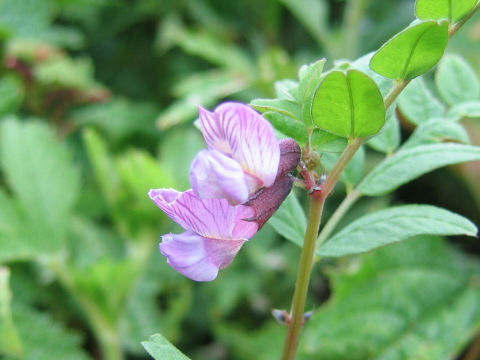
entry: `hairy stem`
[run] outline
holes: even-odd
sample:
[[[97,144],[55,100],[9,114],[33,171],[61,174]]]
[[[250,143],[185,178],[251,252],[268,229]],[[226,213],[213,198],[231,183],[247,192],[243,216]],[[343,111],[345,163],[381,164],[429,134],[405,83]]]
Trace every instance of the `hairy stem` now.
[[[300,334],[303,323],[303,319],[308,288],[315,255],[316,240],[323,210],[325,198],[321,193],[317,192],[311,196],[311,201],[308,222],[303,246],[300,259],[299,267],[294,294],[292,304],[291,314],[282,360],[294,360],[297,349]]]

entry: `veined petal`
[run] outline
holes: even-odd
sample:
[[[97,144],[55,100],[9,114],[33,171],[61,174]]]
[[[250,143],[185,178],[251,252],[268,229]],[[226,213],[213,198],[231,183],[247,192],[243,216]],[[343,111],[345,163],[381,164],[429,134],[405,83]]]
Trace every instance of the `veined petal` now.
[[[182,193],[172,189],[157,189],[149,191],[149,195],[154,202],[173,220],[186,229],[194,232],[204,237],[219,239],[234,239],[233,234],[233,230],[240,220],[238,217],[238,212],[242,207],[230,205],[226,199],[204,199],[200,198],[191,190]],[[246,240],[246,238],[237,238],[234,240]]]
[[[167,234],[162,237],[162,242],[160,245],[160,250],[168,259],[168,263],[179,272],[188,277],[196,281],[210,281],[216,278],[219,270],[228,266],[240,249],[243,244],[246,240],[227,240],[206,238],[189,231],[181,234]]]
[[[280,156],[280,151],[273,127],[262,116],[246,105],[238,103],[229,102],[221,105],[212,113],[200,108],[200,120],[204,137],[209,148],[217,150],[231,156],[240,163],[245,172],[259,179],[261,183],[257,188],[249,189],[251,194],[263,186],[267,187],[274,183],[277,172]]]
[[[225,198],[232,204],[239,204],[248,201],[249,192],[246,180],[246,175],[238,162],[216,150],[203,150],[195,157],[190,170],[190,180],[194,192],[201,198]]]

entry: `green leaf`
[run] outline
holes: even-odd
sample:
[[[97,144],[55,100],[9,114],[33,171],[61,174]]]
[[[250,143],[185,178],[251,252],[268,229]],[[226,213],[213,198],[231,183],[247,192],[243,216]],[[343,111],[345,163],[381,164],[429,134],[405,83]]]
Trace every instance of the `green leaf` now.
[[[347,139],[344,138],[325,131],[316,127],[312,132],[310,140],[312,146],[316,151],[323,152],[342,152],[347,145]]]
[[[478,0],[437,0],[433,1],[429,0],[417,0],[415,7],[416,16],[420,19],[427,20],[434,20],[447,19],[452,23],[460,20],[466,16],[475,6]]]
[[[443,119],[433,119],[419,125],[408,139],[402,146],[401,151],[421,145],[432,144],[437,144],[443,142],[449,142],[453,141],[467,144],[471,143],[468,134],[464,127],[457,123]]]
[[[449,109],[446,115],[447,118],[452,120],[457,121],[461,120],[465,118],[476,118],[476,119],[480,118],[480,103],[479,99],[474,101],[463,102],[456,104]]]
[[[313,100],[312,109],[312,114],[315,124],[321,128],[336,135],[348,138],[370,136],[375,134],[381,129],[385,122],[385,110],[382,96],[375,82],[362,72],[355,70],[349,70],[345,73],[341,71],[332,71],[325,77],[316,92]]]
[[[189,360],[189,358],[182,353],[169,342],[161,334],[155,334],[150,337],[148,341],[141,342],[142,344],[149,354],[156,360]]]
[[[283,79],[285,80],[280,80],[275,82],[274,85],[276,96],[280,99],[295,101],[297,101],[299,83],[296,81],[288,79]]]
[[[473,100],[478,100],[480,93],[480,83],[476,73],[466,61],[460,56],[452,54],[447,54],[440,63],[435,75],[435,81],[439,92],[442,97],[448,104],[453,105],[463,102]]]
[[[13,322],[11,310],[11,302],[12,294],[10,290],[9,284],[10,270],[5,267],[0,267],[0,355],[9,355],[15,357],[20,357],[22,354],[22,347],[18,333],[18,332]]]
[[[370,63],[371,68],[383,76],[396,80],[410,80],[430,70],[440,59],[443,55],[448,41],[448,22],[442,22],[428,21],[414,24],[393,37],[379,49],[372,59]]]
[[[0,127],[0,160],[8,183],[19,202],[25,215],[25,221],[32,232],[30,235],[36,237],[36,241],[42,244],[42,253],[48,253],[58,250],[64,243],[68,221],[80,190],[80,180],[78,170],[72,163],[71,155],[66,146],[57,140],[52,130],[44,124],[39,122],[23,122],[10,118],[3,122]],[[23,241],[33,241],[26,237]]]
[[[24,91],[21,83],[17,78],[9,76],[0,78],[0,118],[7,114],[13,113],[19,109],[22,103],[24,96]]]
[[[383,248],[359,258],[355,258],[342,269],[330,272],[332,296],[326,305],[318,309],[305,328],[298,359],[360,360],[368,359],[375,360],[448,360],[455,359],[480,328],[480,290],[476,284],[475,277],[480,271],[478,260],[473,261],[452,248],[442,239],[431,237],[417,237],[410,240]]]
[[[418,235],[463,235],[476,236],[477,228],[471,221],[459,215],[443,209],[428,205],[406,205],[385,209],[362,217],[347,226],[321,246],[318,252],[320,256],[337,257],[362,253],[384,246],[399,242]]]
[[[23,355],[22,359],[31,360],[50,360],[54,359],[71,360],[87,360],[91,359],[82,348],[82,337],[78,333],[68,329],[62,324],[55,321],[49,316],[42,312],[24,306],[16,305],[13,310],[13,318],[21,339],[23,350]]]
[[[294,139],[301,144],[306,144],[308,140],[308,131],[304,123],[294,119],[293,118],[278,112],[267,112],[262,115],[274,126],[275,130],[276,129],[285,135]]]
[[[279,113],[290,117],[298,121],[302,121],[302,115],[300,106],[295,101],[282,99],[256,99],[251,102],[251,104],[254,108],[261,112],[265,112],[270,111]]]
[[[422,77],[419,77],[411,81],[398,98],[398,105],[403,115],[413,124],[419,124],[435,117],[442,117],[445,111],[445,106],[435,97],[433,95],[427,87]]]
[[[391,154],[397,148],[400,143],[400,125],[396,113],[393,113],[386,122],[386,124],[382,130],[376,135],[370,139],[367,143],[370,147],[380,152],[383,152],[387,154]]]
[[[279,208],[270,219],[268,223],[276,232],[285,238],[300,246],[304,245],[303,244],[307,224],[307,220],[303,209],[297,198],[292,191]]]
[[[362,194],[374,196],[385,194],[410,181],[428,172],[444,166],[466,162],[480,160],[480,147],[448,143],[442,144],[424,145],[400,151],[392,157],[388,158],[375,168],[364,180],[359,187]]]
[[[311,64],[302,66],[299,71],[299,77],[298,98],[302,108],[303,120],[309,127],[313,124],[312,107],[315,95],[315,91],[322,81],[323,76],[322,72],[326,62],[326,59],[321,59]]]

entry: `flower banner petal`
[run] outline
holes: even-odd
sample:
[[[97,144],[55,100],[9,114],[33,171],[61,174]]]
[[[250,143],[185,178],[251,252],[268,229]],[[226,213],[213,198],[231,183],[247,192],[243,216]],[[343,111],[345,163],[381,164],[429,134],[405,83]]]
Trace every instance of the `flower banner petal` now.
[[[276,178],[280,155],[279,145],[273,128],[269,122],[248,106],[238,103],[229,102],[221,105],[215,109],[214,113],[210,113],[204,109],[200,109],[200,120],[205,140],[210,149],[215,149],[231,156],[240,163],[245,172],[258,178],[264,183],[259,186],[269,187]],[[250,189],[252,193],[258,189]]]

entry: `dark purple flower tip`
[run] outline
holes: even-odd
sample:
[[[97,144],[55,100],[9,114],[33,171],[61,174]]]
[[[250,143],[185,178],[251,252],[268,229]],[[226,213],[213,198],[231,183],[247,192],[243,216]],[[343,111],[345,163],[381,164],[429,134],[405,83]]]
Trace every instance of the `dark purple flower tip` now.
[[[295,140],[291,139],[284,139],[279,141],[280,153],[280,159],[279,166],[277,174],[277,178],[280,178],[291,172],[296,168],[300,161],[301,157],[301,150],[299,144]]]

